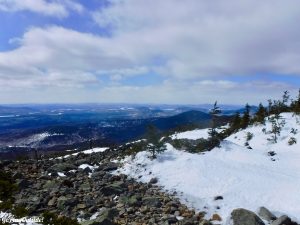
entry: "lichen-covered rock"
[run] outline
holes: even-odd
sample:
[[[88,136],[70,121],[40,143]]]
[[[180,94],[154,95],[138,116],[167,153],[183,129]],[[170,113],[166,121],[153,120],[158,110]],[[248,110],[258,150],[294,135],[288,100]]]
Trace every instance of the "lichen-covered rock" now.
[[[264,223],[254,212],[241,208],[233,210],[231,214],[233,222],[233,225],[264,225]]]
[[[277,217],[273,214],[266,208],[264,207],[260,207],[258,211],[258,215],[263,219],[269,222],[277,219]]]

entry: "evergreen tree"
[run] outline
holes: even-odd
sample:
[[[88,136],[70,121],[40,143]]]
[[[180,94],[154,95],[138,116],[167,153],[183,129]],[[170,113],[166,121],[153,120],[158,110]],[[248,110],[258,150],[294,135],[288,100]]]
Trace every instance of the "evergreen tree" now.
[[[259,123],[264,124],[265,120],[266,115],[267,117],[267,112],[265,108],[262,104],[261,102],[258,107],[258,109],[256,113],[254,118],[254,122],[258,122]]]
[[[210,114],[212,117],[212,123],[211,127],[208,132],[209,136],[209,140],[211,144],[212,145],[208,148],[211,149],[215,147],[218,147],[220,144],[220,136],[218,132],[217,131],[217,117],[221,112],[220,108],[217,105],[217,100],[214,104],[213,108],[211,109]]]
[[[268,116],[270,116],[272,114],[273,110],[273,103],[271,99],[269,99],[268,102]]]
[[[281,113],[276,113],[269,117],[269,120],[271,123],[272,124],[270,134],[271,132],[272,136],[271,139],[267,139],[274,142],[275,143],[277,143],[278,137],[279,135],[280,137],[280,133],[285,124],[285,122],[282,118],[280,114]]]
[[[272,114],[280,114],[282,112],[283,106],[282,102],[279,100],[273,100]]]
[[[147,140],[147,149],[151,152],[152,156],[152,159],[156,158],[157,154],[158,154],[166,150],[166,146],[164,142],[162,140],[161,142],[161,137],[157,128],[153,125],[149,125],[147,128],[146,136]]]
[[[241,122],[241,128],[245,129],[250,123],[250,107],[248,103],[247,103],[245,107],[245,109]]]
[[[230,128],[233,132],[239,130],[241,127],[241,119],[239,111],[238,113],[237,111],[230,125]]]
[[[299,92],[296,100],[292,101],[291,108],[292,112],[296,115],[300,115],[300,90],[299,88]]]
[[[289,111],[289,109],[288,111],[289,107],[288,103],[290,99],[290,96],[288,91],[284,91],[284,93],[282,97],[281,107],[280,110],[281,112],[285,112]]]

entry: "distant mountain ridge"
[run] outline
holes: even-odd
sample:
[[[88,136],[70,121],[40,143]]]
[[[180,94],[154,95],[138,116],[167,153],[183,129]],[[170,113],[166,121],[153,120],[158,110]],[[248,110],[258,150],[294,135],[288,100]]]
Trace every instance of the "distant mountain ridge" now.
[[[147,126],[151,124],[155,125],[158,129],[164,132],[180,127],[189,126],[205,128],[210,125],[211,117],[209,114],[200,111],[192,110],[172,116],[157,118],[135,119],[95,120],[94,122],[88,121],[68,122],[61,120],[62,123],[59,123],[59,119],[55,121],[43,121],[45,118],[38,115],[31,116],[25,124],[36,125],[36,127],[26,128],[18,128],[15,125],[12,130],[8,130],[0,134],[0,151],[8,153],[30,151],[34,149],[39,149],[43,151],[62,151],[68,149],[73,149],[77,148],[82,149],[88,148],[92,139],[92,145],[101,147],[124,143],[141,138],[142,138],[146,131]],[[219,117],[228,121],[228,117]],[[42,121],[39,121],[40,117]]]
[[[180,114],[173,116],[165,118],[160,118],[153,122],[153,124],[162,130],[166,130],[174,128],[185,125],[191,124],[203,126],[207,126],[211,119],[211,115],[207,113],[199,111],[193,110],[185,112],[184,112]]]

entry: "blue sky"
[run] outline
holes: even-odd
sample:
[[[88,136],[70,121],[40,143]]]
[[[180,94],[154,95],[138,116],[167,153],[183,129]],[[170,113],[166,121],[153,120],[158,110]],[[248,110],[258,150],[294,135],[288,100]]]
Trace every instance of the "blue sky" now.
[[[64,0],[0,0],[0,103],[63,103],[102,102],[193,104],[210,103],[216,100],[225,104],[237,104],[266,102],[267,99],[279,97],[285,89],[295,95],[300,85],[300,47],[299,43],[300,33],[300,3],[293,1],[268,0],[263,2],[258,0],[228,1],[215,0],[211,1],[188,0],[183,2],[178,0],[125,0],[92,0],[86,1]]]

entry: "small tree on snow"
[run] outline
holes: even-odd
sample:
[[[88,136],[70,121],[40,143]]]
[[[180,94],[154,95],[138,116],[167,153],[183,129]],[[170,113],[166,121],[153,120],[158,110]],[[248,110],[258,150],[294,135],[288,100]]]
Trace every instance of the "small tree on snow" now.
[[[260,103],[258,107],[257,113],[256,111],[253,121],[254,119],[254,122],[259,122],[257,123],[264,124],[265,122],[265,117],[267,116],[267,112],[265,107]]]
[[[281,108],[281,112],[284,112],[289,111],[289,106],[288,104],[290,100],[290,96],[288,91],[284,91],[284,93],[282,97]]]
[[[157,128],[153,125],[149,125],[147,128],[146,136],[147,140],[147,147],[148,151],[152,154],[152,159],[156,158],[157,154],[158,154],[166,150],[166,146],[164,142],[161,139],[161,137]]]
[[[241,118],[239,112],[236,112],[236,113],[232,120],[230,124],[230,130],[232,131],[236,131],[240,129],[241,127]]]
[[[241,128],[245,129],[250,123],[251,116],[250,115],[250,108],[249,104],[246,104],[245,109],[241,122]]]
[[[291,108],[294,115],[300,115],[300,89],[296,100],[292,101]]]
[[[217,105],[217,100],[214,104],[213,108],[211,109],[210,114],[212,117],[212,125],[208,132],[209,136],[209,140],[211,143],[211,147],[208,147],[211,149],[220,145],[220,136],[218,132],[217,131],[217,117],[221,112],[220,108]]]
[[[285,124],[285,120],[283,119],[279,113],[277,113],[269,117],[269,121],[271,122],[271,128],[270,133],[272,134],[271,139],[267,139],[269,140],[275,142],[273,143],[277,143],[278,137],[279,135],[280,137],[280,133]]]

